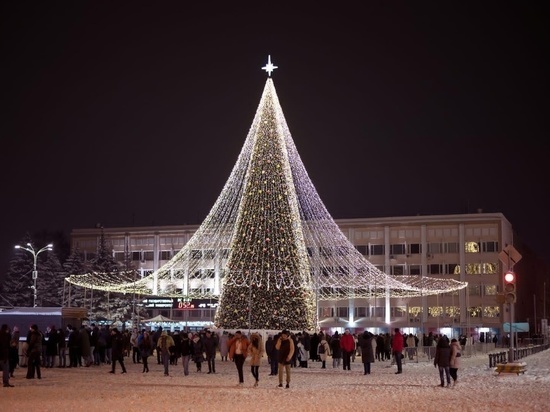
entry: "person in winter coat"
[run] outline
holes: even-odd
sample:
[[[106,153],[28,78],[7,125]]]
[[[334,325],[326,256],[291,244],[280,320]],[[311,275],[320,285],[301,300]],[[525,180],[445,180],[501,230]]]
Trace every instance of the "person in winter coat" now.
[[[268,354],[270,366],[270,376],[277,376],[278,374],[278,351],[276,347],[276,343],[280,336],[279,332],[272,337],[272,345],[268,346],[266,341],[266,353]],[[270,348],[270,350],[268,353],[268,348]],[[268,340],[269,342],[269,337]]]
[[[342,350],[340,344],[340,336],[339,334],[336,330],[330,341],[330,351],[332,355],[333,363],[333,368],[339,368],[341,362],[342,354]]]
[[[204,345],[199,335],[200,334],[195,333],[191,341],[192,347],[192,358],[196,365],[197,372],[202,372],[202,363],[204,360]]]
[[[208,366],[208,374],[216,373],[215,366],[215,360],[217,351],[218,341],[217,336],[213,334],[210,330],[206,330],[205,334],[202,338],[203,345],[205,353]]]
[[[323,337],[321,341],[319,343],[316,351],[322,363],[322,367],[320,368],[325,369],[326,367],[326,360],[330,353],[330,348],[328,343]]]
[[[238,386],[244,386],[244,381],[243,366],[248,353],[248,347],[250,343],[248,339],[243,335],[242,335],[241,331],[236,331],[234,336],[228,340],[227,344],[229,349],[229,359],[234,361],[238,372],[239,381]]]
[[[161,355],[162,363],[164,367],[164,376],[169,376],[169,368],[171,352],[170,351],[175,345],[174,341],[171,335],[168,335],[167,331],[163,330],[160,337],[157,342],[157,351],[159,351]]]
[[[58,352],[58,343],[57,341],[58,337],[57,333],[57,329],[53,325],[47,329],[47,333],[48,339],[46,343],[46,351],[45,368],[53,368],[55,364],[55,360],[57,356]]]
[[[449,369],[450,375],[453,380],[453,387],[456,385],[458,376],[458,370],[460,366],[461,352],[461,346],[457,339],[452,339],[450,347],[451,349],[450,367]]]
[[[88,367],[93,364],[93,359],[91,351],[90,338],[90,333],[89,329],[82,325],[80,329],[80,334],[79,332],[80,340],[80,354],[85,366]],[[80,358],[78,362],[81,362]]]
[[[403,354],[402,354],[404,347],[404,341],[403,336],[400,332],[399,328],[394,328],[394,334],[391,341],[391,346],[393,355],[397,366],[397,370],[396,374],[402,374],[402,358]]]
[[[111,371],[108,372],[114,374],[117,360],[122,368],[122,375],[127,373],[124,362],[124,356],[125,344],[123,335],[119,331],[116,327],[111,330]]]
[[[20,332],[18,327],[14,325],[12,337],[10,342],[9,361],[9,373],[10,377],[14,377],[14,372],[17,365],[19,365],[19,350]]]
[[[7,324],[3,324],[0,329],[0,368],[2,375],[3,387],[13,387],[14,385],[10,384],[9,377],[10,379],[9,366],[9,362],[10,344],[12,337],[9,328]]]
[[[439,367],[440,384],[441,388],[445,386],[445,376],[447,383],[447,387],[450,387],[450,366],[451,350],[447,336],[441,336],[438,340],[436,348],[435,356],[434,361],[434,367]]]
[[[182,364],[184,373],[184,377],[189,375],[189,364],[192,354],[192,344],[190,339],[188,333],[184,332],[181,335],[181,343],[180,341],[181,348],[181,352]]]
[[[248,347],[247,352],[250,357],[251,372],[255,380],[254,387],[257,387],[259,383],[259,368],[264,351],[263,346],[261,335],[257,333],[252,333],[250,339],[250,344]]]
[[[351,359],[352,355],[355,351],[355,342],[354,338],[351,334],[349,329],[345,329],[344,334],[340,340],[340,347],[342,348],[343,364],[343,370],[351,370]]]
[[[27,351],[28,355],[28,366],[26,378],[29,379],[35,379],[35,372],[37,378],[41,380],[41,371],[40,367],[41,363],[42,345],[43,336],[41,332],[39,332],[37,324],[33,324],[30,328],[30,332],[27,338],[28,343],[28,347]]]
[[[153,348],[153,343],[152,338],[148,330],[143,330],[141,338],[137,340],[138,344],[138,348],[140,353],[140,358],[143,364],[143,369],[142,373],[149,373],[148,361],[148,357],[152,356],[154,347]]]
[[[368,331],[364,331],[362,335],[362,339],[360,340],[361,348],[361,358],[363,363],[364,369],[364,375],[367,375],[371,373],[371,363],[375,362],[373,347],[373,343],[374,335]]]
[[[224,331],[220,337],[219,342],[219,349],[222,362],[223,361],[227,361],[228,359],[228,349],[227,342],[229,338],[228,333],[227,331]]]

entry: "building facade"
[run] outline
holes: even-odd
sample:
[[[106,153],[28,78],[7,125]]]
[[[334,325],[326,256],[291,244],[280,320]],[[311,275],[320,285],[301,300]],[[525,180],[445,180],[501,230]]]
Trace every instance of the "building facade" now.
[[[503,290],[503,275],[508,266],[499,260],[499,255],[506,246],[513,244],[513,231],[510,223],[502,213],[480,213],[472,214],[441,215],[350,219],[335,220],[341,230],[359,251],[375,266],[391,276],[411,276],[453,279],[469,283],[467,288],[441,295],[400,298],[352,298],[318,302],[318,324],[321,329],[332,331],[348,327],[358,332],[368,328],[374,332],[386,332],[396,327],[402,328],[408,333],[444,333],[451,335],[468,334],[483,340],[502,333],[502,324],[509,321],[506,305],[497,304],[497,294]],[[123,264],[130,264],[140,278],[149,275],[168,261],[184,246],[198,228],[198,225],[175,226],[74,229],[71,233],[71,248],[78,247],[86,261],[94,258],[102,230],[112,248],[115,259]],[[143,301],[151,316],[162,314],[180,322],[182,327],[208,325],[214,320],[216,301],[192,302],[183,297],[174,303],[165,299],[155,300],[154,296],[149,296]]]

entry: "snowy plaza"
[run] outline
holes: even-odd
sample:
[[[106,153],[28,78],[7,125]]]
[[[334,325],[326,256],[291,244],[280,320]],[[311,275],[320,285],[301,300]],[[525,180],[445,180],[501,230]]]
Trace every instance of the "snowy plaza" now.
[[[259,386],[254,388],[248,360],[245,364],[245,387],[237,387],[237,372],[233,363],[216,360],[216,374],[196,373],[194,365],[190,365],[190,376],[184,377],[181,363],[170,366],[170,376],[164,378],[162,366],[156,363],[156,359],[150,358],[151,373],[141,374],[141,365],[132,363],[131,358],[124,358],[129,373],[122,375],[119,365],[115,375],[108,374],[110,367],[106,365],[65,369],[42,369],[42,380],[28,380],[24,378],[25,370],[19,367],[11,381],[15,388],[3,388],[1,396],[2,408],[38,411],[134,411],[138,409],[154,411],[219,411],[229,409],[267,411],[281,410],[304,411],[376,410],[381,411],[443,410],[456,411],[549,411],[550,372],[550,352],[546,350],[521,359],[528,364],[525,374],[497,374],[489,365],[488,355],[482,353],[469,357],[463,357],[462,366],[458,373],[458,384],[453,388],[440,388],[438,370],[428,360],[403,364],[403,374],[395,375],[396,368],[389,361],[372,363],[372,375],[364,376],[360,357],[355,358],[350,372],[332,368],[330,357],[326,369],[320,369],[320,362],[310,362],[307,369],[292,368],[290,389],[277,389],[277,376],[269,376],[269,368],[265,356],[262,361]]]

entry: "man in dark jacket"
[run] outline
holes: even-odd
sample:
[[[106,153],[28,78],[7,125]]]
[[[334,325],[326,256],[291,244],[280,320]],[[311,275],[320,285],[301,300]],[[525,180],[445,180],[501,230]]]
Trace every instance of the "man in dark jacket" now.
[[[209,368],[208,374],[215,373],[215,360],[217,348],[218,344],[217,345],[217,340],[210,330],[206,330],[205,334],[202,338],[204,351],[205,351],[206,358],[208,365],[208,370]]]
[[[450,387],[450,366],[451,350],[448,338],[444,335],[439,338],[437,343],[435,355],[434,360],[434,366],[439,368],[440,384],[441,388],[445,386],[445,376],[447,383],[447,387]]]
[[[39,332],[37,324],[33,324],[30,328],[30,332],[28,336],[28,346],[27,350],[28,358],[28,366],[26,378],[29,379],[34,379],[36,372],[36,377],[41,380],[41,371],[40,367],[41,363],[42,347],[43,334]]]
[[[124,338],[117,328],[113,328],[111,331],[112,340],[111,338],[112,348],[112,367],[110,373],[115,374],[116,362],[118,361],[122,369],[122,375],[127,373],[124,363],[124,349],[125,345]]]
[[[9,356],[10,348],[11,336],[9,328],[7,324],[3,324],[0,329],[0,368],[2,371],[3,387],[12,387],[15,385],[11,385],[9,381],[10,376],[9,369]]]
[[[283,387],[283,373],[286,372],[286,388],[289,388],[291,377],[291,371],[290,367],[295,350],[294,342],[293,341],[288,330],[283,330],[280,335],[279,340],[278,338],[275,346],[278,351],[278,373],[279,383],[278,387],[281,388]]]

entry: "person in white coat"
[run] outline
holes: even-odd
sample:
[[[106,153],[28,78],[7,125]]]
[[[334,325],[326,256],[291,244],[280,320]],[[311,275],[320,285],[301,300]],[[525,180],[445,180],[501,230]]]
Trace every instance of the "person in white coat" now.
[[[458,370],[460,366],[461,351],[461,347],[457,339],[453,339],[452,338],[450,347],[451,347],[450,371],[450,374],[453,381],[453,387],[456,385],[458,377]]]
[[[322,369],[326,369],[326,362],[327,358],[330,354],[330,348],[328,342],[323,338],[320,342],[318,346],[317,351],[319,357],[322,363]]]

